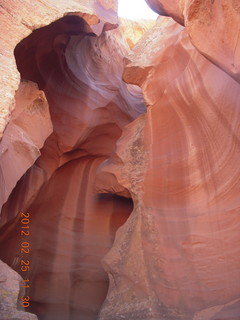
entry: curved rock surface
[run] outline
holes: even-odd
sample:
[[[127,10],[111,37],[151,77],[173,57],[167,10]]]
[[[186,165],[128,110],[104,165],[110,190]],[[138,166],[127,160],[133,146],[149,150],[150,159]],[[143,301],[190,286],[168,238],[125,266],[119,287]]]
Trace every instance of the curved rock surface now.
[[[182,0],[178,1],[158,0],[146,0],[146,1],[152,9],[161,15],[165,15],[170,16],[180,24],[185,25],[193,44],[205,57],[225,71],[237,81],[240,82],[240,36],[240,6],[239,1],[235,0],[230,1],[226,0],[220,1],[211,0],[213,1],[205,0],[201,1],[197,0]]]
[[[44,93],[38,89],[36,84],[29,82],[21,82],[15,96],[15,109],[11,116],[11,120],[6,129],[0,145],[0,179],[1,183],[0,204],[0,209],[7,200],[16,183],[22,176],[34,163],[40,155],[40,150],[48,136],[52,133],[52,124],[49,112],[48,104]]]
[[[116,1],[73,1],[67,2],[50,0],[43,3],[37,0],[34,8],[27,1],[11,2],[0,1],[4,14],[2,22],[9,24],[9,40],[1,57],[1,75],[6,93],[3,98],[2,129],[6,126],[0,147],[2,151],[0,161],[2,173],[1,199],[4,204],[1,212],[0,257],[19,273],[20,258],[19,251],[21,241],[19,234],[22,211],[30,213],[30,271],[21,275],[30,279],[31,311],[38,314],[40,320],[118,320],[122,319],[135,320],[239,320],[240,313],[239,190],[239,169],[240,141],[239,122],[238,35],[230,31],[230,23],[238,29],[238,5],[233,1],[146,1],[159,13],[173,17],[178,23],[169,18],[162,18],[147,32],[148,26],[125,22],[116,29]],[[18,84],[18,76],[13,58],[13,49],[22,81],[16,95],[15,108],[9,119],[14,93]],[[46,6],[50,6],[49,13],[42,20]],[[136,26],[136,33],[128,31],[130,25]],[[143,39],[136,43],[136,36],[144,33]],[[32,17],[25,17],[31,8]],[[95,191],[112,195],[98,195]],[[30,34],[31,28],[40,27]]]
[[[95,189],[95,176],[100,164],[111,155],[117,141],[125,125],[146,111],[140,87],[122,82],[124,59],[130,52],[129,46],[123,37],[120,30],[109,30],[117,26],[112,22],[90,27],[86,17],[74,14],[66,16],[50,24],[34,31],[17,45],[14,52],[18,68],[22,78],[20,100],[27,94],[29,86],[38,92],[30,95],[34,102],[37,93],[47,98],[45,120],[33,115],[30,120],[24,113],[25,125],[19,129],[21,136],[31,131],[31,138],[34,142],[32,149],[37,150],[32,157],[33,150],[21,157],[30,165],[19,164],[16,172],[8,176],[8,194],[11,193],[1,212],[1,244],[5,249],[0,255],[12,268],[19,271],[19,251],[20,241],[18,232],[21,211],[31,213],[30,224],[31,236],[27,239],[31,245],[31,253],[28,257],[31,262],[30,272],[21,274],[30,278],[31,286],[28,292],[31,298],[31,311],[37,314],[41,320],[95,319],[106,296],[108,288],[108,277],[101,265],[101,259],[112,246],[116,230],[125,222],[132,210],[132,200],[109,195],[97,195]],[[103,176],[104,185],[98,184],[98,192],[105,192],[114,179],[117,192],[119,184],[114,175],[109,183],[109,177]],[[7,160],[2,164],[5,174],[10,171]],[[13,128],[15,118],[13,113],[7,128]],[[12,150],[8,150],[12,160],[17,156]],[[106,17],[111,11],[111,6],[105,9]],[[1,144],[7,139],[6,128]],[[37,122],[40,118],[43,127],[38,127]],[[129,197],[128,191],[124,190],[123,195]],[[107,1],[103,3],[106,7],[111,4]],[[31,83],[37,83],[40,90]],[[28,108],[24,101],[24,107]],[[18,121],[21,125],[23,120]]]
[[[229,1],[225,0],[221,1],[195,1],[190,2],[188,9],[187,8],[186,26],[192,42],[201,53],[215,64],[225,71],[237,81],[240,82],[240,12],[240,2],[235,0]]]
[[[116,156],[102,164],[103,170],[115,174],[120,184],[129,190],[134,200],[134,211],[123,227],[119,230],[113,247],[104,260],[105,268],[110,276],[110,289],[99,319],[193,319],[195,313],[217,305],[230,304],[226,311],[217,312],[211,319],[229,319],[224,317],[228,312],[232,319],[238,319],[240,314],[239,303],[232,303],[240,297],[240,276],[239,227],[240,223],[239,196],[239,169],[236,165],[240,156],[239,105],[239,84],[226,73],[214,65],[196,50],[191,43],[187,30],[169,18],[160,18],[157,25],[146,34],[134,48],[124,74],[125,82],[141,85],[148,108],[146,114],[127,127],[117,145]]]
[[[150,7],[151,9],[157,13],[162,16],[169,16],[176,20],[179,23],[183,25],[184,23],[184,10],[186,3],[189,0],[174,0],[170,1],[166,0],[146,0],[146,2]]]
[[[0,55],[0,81],[1,93],[0,110],[0,138],[10,118],[10,115],[15,106],[14,96],[19,84],[19,74],[16,67],[13,51],[15,47],[20,41],[31,33],[35,29],[45,26],[54,21],[68,14],[75,14],[84,18],[89,25],[96,25],[94,30],[99,33],[105,24],[108,28],[116,27],[117,22],[116,7],[116,0],[107,1],[103,0],[80,0],[76,1],[72,0],[66,2],[62,0],[58,1],[50,0],[44,2],[40,1],[29,2],[24,0],[16,1],[10,1],[0,0],[0,6],[1,21],[0,24],[2,30],[7,30],[7,38],[3,32],[0,38],[0,46],[1,50]]]
[[[104,159],[100,157],[86,156],[69,161],[58,169],[47,184],[43,187],[34,201],[27,209],[30,214],[30,236],[26,239],[31,245],[31,251],[27,258],[31,261],[30,272],[22,272],[22,276],[30,278],[31,286],[27,293],[31,298],[31,310],[38,315],[39,319],[48,320],[58,319],[62,320],[73,319],[95,319],[108,291],[108,278],[101,265],[101,259],[108,252],[112,245],[116,231],[120,225],[124,223],[132,210],[132,206],[129,200],[124,201],[116,197],[107,195],[103,196],[97,195],[94,191],[95,173],[98,166]],[[8,226],[2,229],[2,237],[5,236],[4,242],[5,248],[11,248],[4,256],[5,261],[13,268],[19,270],[19,253],[18,218],[11,225],[11,231]],[[18,192],[10,198],[9,206],[18,200],[16,196],[23,192],[24,180],[20,183]]]
[[[49,139],[51,145],[53,138],[56,145],[56,162],[51,169],[46,169],[50,175],[59,165],[59,158],[64,153],[79,149],[84,150],[85,154],[98,155],[109,155],[117,138],[120,136],[122,128],[145,110],[141,90],[135,86],[125,84],[121,78],[124,64],[123,59],[129,52],[128,46],[121,37],[121,31],[104,32],[99,38],[95,35],[85,20],[78,16],[69,15],[45,27],[36,30],[16,47],[15,52],[17,65],[23,79],[34,81],[44,92],[50,105],[50,112],[55,133]],[[40,154],[36,152],[34,157],[29,152],[25,152],[24,157],[28,163],[28,167],[19,161],[16,174],[9,175],[6,168],[1,168],[7,175],[2,177],[2,186],[5,190],[2,196],[2,205],[6,200],[16,183],[24,172],[30,167]],[[50,125],[46,121],[45,136],[39,131],[42,138],[42,145],[51,132]],[[6,143],[4,139],[1,144],[2,150],[6,150]],[[5,137],[9,137],[11,129],[7,129]],[[2,166],[9,160],[5,155]],[[25,128],[30,120],[25,118]],[[1,225],[6,222],[3,214]],[[13,112],[11,122],[15,121]],[[102,148],[102,140],[106,141]],[[19,134],[25,134],[24,130]],[[9,128],[13,127],[9,123]]]

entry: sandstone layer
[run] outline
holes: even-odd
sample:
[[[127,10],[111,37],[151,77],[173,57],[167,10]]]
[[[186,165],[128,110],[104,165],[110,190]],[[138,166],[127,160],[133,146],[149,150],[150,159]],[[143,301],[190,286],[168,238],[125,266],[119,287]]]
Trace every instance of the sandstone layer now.
[[[109,15],[114,3],[105,2],[105,11],[98,15],[101,20],[99,24],[92,26],[91,16],[76,13],[66,15],[62,18],[35,30],[18,44],[14,51],[17,66],[21,76],[21,82],[16,97],[15,109],[5,130],[1,143],[3,154],[1,159],[3,199],[0,223],[1,227],[0,241],[4,249],[0,254],[1,258],[24,277],[29,277],[31,285],[27,292],[31,298],[31,307],[27,310],[35,312],[41,320],[95,319],[106,296],[108,288],[108,277],[101,264],[101,259],[111,248],[117,228],[124,223],[132,210],[132,200],[110,195],[97,195],[95,189],[102,193],[108,191],[108,186],[115,184],[111,192],[130,198],[129,192],[119,184],[114,175],[105,175],[95,183],[96,172],[102,162],[110,156],[125,126],[146,111],[140,87],[122,82],[124,59],[129,53],[130,49],[120,30],[111,30],[116,27]],[[19,236],[19,229],[21,225],[21,212],[30,212],[30,234],[26,240],[31,244],[31,252],[24,258],[30,261],[30,272],[20,272],[20,253],[21,240]],[[91,3],[86,6],[91,12]]]
[[[153,9],[163,15],[149,31],[150,23],[122,21],[117,29],[116,1],[52,1],[36,1],[34,5],[25,0],[15,2],[2,0],[0,7],[3,13],[2,25],[8,26],[9,38],[2,37],[1,73],[3,90],[1,128],[3,135],[0,146],[1,190],[0,242],[2,248],[0,258],[31,282],[27,292],[31,298],[31,307],[27,310],[36,313],[40,320],[231,320],[240,320],[239,183],[240,130],[239,121],[239,51],[238,47],[239,7],[235,1],[182,1],[146,0]],[[24,258],[30,260],[30,271],[21,271],[20,239],[21,212],[30,212],[28,243],[31,251]],[[141,41],[136,39],[145,33]]]
[[[14,271],[6,264],[0,261],[0,320],[37,320],[37,317],[34,315],[23,311],[23,307],[21,307],[19,302],[19,298],[25,297],[23,288],[21,287],[22,283],[22,279],[18,273]]]
[[[172,1],[164,0],[146,0],[152,9],[162,15],[166,15],[171,17],[181,24],[185,25],[193,45],[208,59],[226,72],[240,83],[240,36],[240,6],[239,1],[235,0],[230,1],[226,0],[218,1],[200,0],[176,0]]]
[[[103,32],[102,37],[97,37],[85,20],[79,16],[68,15],[46,27],[35,30],[32,34],[20,43],[14,51],[17,65],[23,79],[34,81],[45,93],[38,92],[35,98],[33,94],[29,99],[34,99],[32,103],[35,105],[38,94],[44,99],[45,94],[50,105],[50,112],[54,128],[54,132],[50,140],[54,138],[60,150],[55,150],[58,154],[69,152],[74,149],[79,149],[79,144],[89,154],[105,155],[111,153],[112,146],[121,133],[121,128],[144,110],[143,100],[141,96],[140,89],[132,85],[126,85],[121,79],[123,68],[123,59],[127,54],[129,50],[119,31],[113,32],[111,38],[107,32]],[[6,166],[10,158],[14,163],[13,153],[19,152],[12,147],[20,144],[14,141],[18,139],[13,130],[17,131],[12,125],[16,117],[15,110],[11,117],[11,122],[7,128],[4,140],[1,144],[3,158],[2,165],[2,194],[0,206],[4,203],[18,180],[40,155],[35,149],[40,148],[51,132],[51,124],[39,117],[38,121],[46,123],[44,128],[45,136],[40,130],[34,135],[38,135],[40,140],[35,147],[35,141],[28,143],[26,152],[21,151],[18,166],[14,165],[14,169],[9,176]],[[24,128],[18,128],[20,135],[27,135],[27,131],[31,131],[31,125],[23,113],[25,121],[24,127],[20,124]],[[112,132],[107,137],[104,148],[99,143],[108,132]],[[70,126],[62,135],[62,125],[69,121]],[[14,143],[8,148],[6,140],[11,136]],[[57,162],[52,169],[53,172],[58,166]],[[18,103],[18,95],[16,95],[16,104]],[[113,50],[117,53],[112,57]],[[20,158],[24,157],[25,164]],[[109,30],[109,24],[105,24]],[[30,148],[29,144],[34,144]]]
[[[171,18],[159,18],[158,23],[137,43],[128,59],[131,60],[124,72],[124,81],[142,86],[145,100],[148,106],[147,113],[126,127],[122,137],[118,140],[116,154],[102,164],[102,170],[116,175],[120,184],[131,192],[134,203],[134,210],[127,222],[118,232],[112,249],[104,259],[105,268],[110,276],[110,287],[108,295],[100,315],[100,319],[178,319],[189,320],[200,316],[201,312],[215,306],[222,306],[220,311],[215,309],[211,317],[206,312],[203,320],[230,319],[239,319],[240,276],[239,227],[239,169],[236,165],[240,155],[239,106],[240,92],[239,84],[227,73],[223,71],[208,60],[192,45],[187,29],[174,22]]]
[[[25,0],[13,1],[0,0],[1,30],[7,31],[7,37],[4,31],[0,38],[0,45],[1,49],[0,56],[0,68],[1,80],[0,85],[1,89],[0,114],[0,139],[9,119],[10,115],[15,106],[14,96],[19,84],[19,74],[17,71],[13,51],[15,47],[20,41],[31,33],[35,29],[45,26],[54,21],[68,14],[75,14],[82,17],[90,25],[95,25],[96,31],[100,32],[105,24],[109,28],[113,27],[117,24],[116,5],[116,0],[111,0],[107,1],[103,0],[80,0],[76,1],[72,0],[66,2],[62,0],[59,1],[49,0],[45,2],[39,1],[30,2]]]
[[[15,108],[11,116],[11,120],[6,129],[0,145],[0,179],[1,183],[0,204],[0,209],[5,202],[6,202],[16,183],[22,176],[34,163],[40,155],[40,151],[46,139],[52,132],[52,124],[49,112],[48,104],[44,93],[38,89],[37,85],[31,82],[21,82],[15,96]]]
[[[68,162],[59,168],[41,190],[36,198],[27,210],[30,214],[30,229],[31,235],[26,239],[31,245],[31,253],[24,257],[31,261],[29,272],[21,272],[19,259],[20,241],[18,233],[19,225],[18,221],[12,221],[11,229],[7,226],[2,229],[2,236],[5,236],[4,242],[5,248],[12,249],[3,255],[5,260],[13,268],[20,272],[25,279],[29,278],[31,282],[30,288],[27,292],[31,298],[31,310],[38,315],[39,319],[49,320],[96,319],[107,293],[108,287],[108,278],[101,265],[101,260],[111,248],[116,231],[127,219],[132,209],[130,200],[124,201],[116,197],[108,195],[104,196],[96,195],[94,187],[96,167],[104,160],[100,157],[85,156]],[[17,195],[23,192],[25,179],[19,182],[19,187],[9,200],[13,203],[17,201]]]

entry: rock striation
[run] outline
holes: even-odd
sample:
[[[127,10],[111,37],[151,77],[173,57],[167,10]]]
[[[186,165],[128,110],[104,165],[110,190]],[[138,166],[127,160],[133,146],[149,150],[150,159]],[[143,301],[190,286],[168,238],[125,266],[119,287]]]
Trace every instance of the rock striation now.
[[[8,42],[2,35],[1,73],[3,93],[1,119],[2,140],[0,144],[1,192],[0,239],[1,247],[0,258],[24,277],[29,277],[31,285],[27,292],[31,298],[30,311],[37,314],[39,320],[138,320],[239,320],[240,315],[239,180],[240,133],[239,118],[240,106],[238,33],[231,30],[239,30],[239,7],[236,1],[181,1],[147,0],[148,4],[161,15],[156,23],[121,21],[118,26],[115,1],[51,1],[36,1],[36,7],[23,0],[16,3],[2,1],[3,23],[10,25]],[[30,268],[27,273],[20,271],[19,262],[21,212],[30,212],[29,254]],[[33,15],[26,15],[31,8]]]
[[[133,85],[126,85],[121,78],[123,70],[123,58],[128,54],[129,49],[118,30],[110,34],[104,31],[102,36],[97,37],[85,20],[78,15],[70,15],[58,20],[46,27],[35,30],[31,35],[18,44],[15,50],[16,62],[23,80],[36,82],[43,91],[42,96],[46,95],[50,110],[54,131],[48,141],[55,139],[54,143],[58,145],[56,156],[60,158],[61,154],[81,149],[87,154],[96,155],[110,155],[115,140],[120,136],[123,126],[142,113],[145,109],[140,89]],[[2,198],[1,206],[6,200],[16,183],[26,170],[30,167],[40,154],[35,152],[36,156],[32,157],[33,151],[25,152],[24,156],[28,162],[28,166],[19,163],[16,175],[7,176],[7,169],[3,166],[11,156],[11,150],[7,148],[7,144],[4,140],[1,145],[4,157],[2,168],[3,175],[1,184],[4,191]],[[37,147],[41,147],[52,131],[51,124],[46,123],[45,136],[40,132],[42,139],[41,143]],[[11,132],[11,124],[16,116],[13,114],[5,137],[12,135],[16,139]],[[59,159],[56,159],[56,163],[49,173],[50,176],[59,165]],[[101,140],[106,136],[104,149],[101,146]],[[63,135],[63,126],[66,127],[66,123],[70,124]],[[30,119],[25,119],[25,129]],[[20,134],[25,134],[24,130],[20,129]],[[109,30],[109,23],[105,23]],[[114,49],[116,54],[112,56]]]
[[[5,130],[1,143],[3,154],[1,161],[1,167],[4,174],[1,185],[3,190],[2,207],[0,222],[1,232],[0,240],[5,249],[0,255],[11,267],[30,279],[31,285],[27,292],[31,298],[31,306],[29,310],[37,314],[41,320],[68,319],[95,319],[106,296],[108,288],[108,277],[101,264],[101,260],[111,247],[118,227],[124,223],[132,210],[132,199],[122,199],[113,195],[97,195],[95,189],[103,193],[114,180],[115,186],[112,192],[129,197],[129,193],[120,186],[114,175],[103,175],[97,188],[95,181],[96,173],[101,163],[110,156],[125,126],[146,111],[140,87],[123,82],[124,57],[131,51],[120,30],[113,30],[116,26],[112,17],[114,3],[102,2],[101,6],[100,22],[92,20],[95,16],[79,7],[79,11],[67,15],[47,25],[35,30],[18,44],[14,51],[17,66],[21,76],[21,82],[16,97],[15,109]],[[19,261],[21,212],[30,212],[30,234],[28,241],[31,245],[31,250],[27,258],[31,261],[30,271],[26,273],[20,271]],[[21,141],[16,134],[16,126],[20,136]],[[14,167],[14,161],[18,161],[18,166]],[[9,165],[10,160],[13,164],[13,170]],[[23,150],[25,141],[28,146]],[[91,10],[91,3],[87,5]]]
[[[238,181],[239,171],[236,165],[240,154],[239,107],[239,85],[230,74],[226,73],[206,58],[192,45],[188,30],[175,22],[170,18],[159,18],[158,22],[135,46],[132,54],[127,57],[130,61],[124,72],[125,81],[142,87],[147,107],[147,113],[127,126],[117,144],[116,154],[109,160],[102,164],[102,170],[115,174],[120,184],[129,190],[134,202],[134,210],[124,226],[118,231],[113,247],[104,259],[105,268],[110,275],[110,287],[107,298],[101,311],[100,319],[205,319],[238,319],[240,315],[239,300],[240,295],[239,250],[239,190]],[[219,309],[215,309],[210,315],[210,308],[223,305]]]
[[[1,112],[0,117],[0,138],[6,126],[9,121],[11,112],[13,111],[15,104],[14,96],[19,84],[19,74],[17,71],[13,51],[15,47],[21,40],[29,35],[35,29],[45,26],[62,17],[69,14],[74,14],[82,17],[90,25],[94,25],[98,34],[104,27],[111,28],[117,24],[116,5],[116,0],[111,0],[107,1],[103,0],[93,1],[95,0],[80,0],[76,1],[72,0],[67,2],[61,0],[57,2],[53,0],[49,0],[44,2],[40,1],[29,2],[24,0],[17,1],[17,2],[1,0],[0,4],[1,20],[1,30],[7,30],[7,38],[4,32],[0,39],[1,52],[0,53],[1,77],[1,97],[0,108]]]
[[[205,0],[201,1],[195,0],[182,0],[178,1],[156,0],[146,0],[152,9],[162,15],[170,16],[179,23],[186,26],[186,29],[194,46],[208,59],[222,69],[239,82],[240,80],[240,67],[239,63],[240,55],[240,40],[239,36],[240,28],[239,22],[240,6],[239,2],[235,0],[229,1],[228,0],[218,1],[213,0],[211,1]]]

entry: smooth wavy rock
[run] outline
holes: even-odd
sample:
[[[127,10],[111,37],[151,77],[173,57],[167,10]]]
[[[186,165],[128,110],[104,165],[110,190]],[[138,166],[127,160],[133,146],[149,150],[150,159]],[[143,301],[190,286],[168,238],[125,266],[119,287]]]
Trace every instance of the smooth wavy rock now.
[[[0,22],[1,30],[7,30],[7,37],[4,31],[0,37],[0,97],[0,140],[7,124],[10,118],[10,115],[15,106],[15,92],[18,87],[20,78],[16,66],[13,52],[15,47],[22,39],[26,37],[35,29],[45,26],[54,21],[68,14],[75,14],[82,17],[89,25],[93,25],[94,32],[100,34],[104,26],[108,29],[115,28],[117,23],[116,4],[116,0],[86,0],[80,0],[76,1],[72,0],[65,1],[61,0],[57,1],[53,0],[42,1],[38,0],[32,2],[24,0],[14,1],[10,1],[0,0],[0,10],[1,20]]]
[[[45,27],[36,30],[28,37],[19,43],[15,50],[16,62],[22,78],[36,82],[46,95],[50,108],[51,120],[55,129],[41,153],[44,157],[47,153],[48,160],[39,159],[45,171],[43,178],[30,190],[26,191],[30,198],[36,193],[36,187],[40,188],[43,182],[48,179],[59,166],[63,164],[62,161],[69,161],[70,156],[60,161],[61,156],[65,153],[80,149],[83,154],[100,155],[110,155],[115,142],[121,134],[122,128],[145,110],[141,91],[137,86],[125,84],[122,80],[124,63],[123,59],[129,52],[129,48],[125,40],[121,38],[121,31],[103,32],[101,36],[96,36],[84,19],[78,16],[69,15]],[[2,188],[6,190],[2,194],[2,204],[4,203],[19,179],[41,154],[39,152],[32,156],[29,151],[18,159],[18,165],[10,176],[4,165],[7,161],[6,155],[1,168],[4,172]],[[42,139],[42,145],[51,132],[50,125],[43,119],[39,120],[46,122],[45,135],[40,132],[43,128],[38,132]],[[1,214],[1,225],[7,222],[10,213]],[[6,137],[1,143],[2,151],[6,149]],[[49,161],[49,151],[52,155],[51,165],[46,165]],[[28,166],[20,163],[21,157],[27,162]],[[28,130],[36,124],[33,118]],[[11,210],[10,218],[14,217],[16,210]],[[14,120],[14,113],[9,125],[11,127]],[[34,176],[38,175],[42,169],[38,170]],[[29,120],[25,119],[25,128]],[[20,129],[20,135],[25,134]],[[8,130],[5,137],[9,136]],[[14,171],[18,171],[14,177]],[[24,195],[24,201],[28,201]]]
[[[185,25],[193,45],[208,59],[230,75],[237,81],[240,82],[240,12],[240,4],[238,0],[224,0],[220,1],[198,0],[183,0],[179,1],[157,0],[146,0],[146,1],[152,9],[161,15],[165,15],[170,16],[180,24]]]
[[[102,193],[107,191],[114,185],[112,192],[130,197],[129,192],[124,189],[125,194],[119,193],[119,184],[115,176],[101,175],[103,184],[96,183],[96,174],[102,162],[110,157],[125,126],[130,123],[146,110],[141,89],[137,86],[123,82],[122,77],[125,64],[125,58],[131,51],[120,30],[107,30],[114,25],[105,24],[99,36],[80,15],[68,15],[44,27],[35,30],[15,47],[16,62],[23,81],[34,81],[46,95],[52,124],[52,133],[46,138],[37,159],[22,177],[15,181],[16,186],[12,191],[1,212],[1,225],[0,242],[4,250],[0,252],[0,257],[15,270],[19,270],[19,248],[20,244],[19,233],[20,215],[22,211],[30,213],[30,225],[31,235],[28,239],[31,244],[31,253],[28,258],[31,263],[31,270],[27,275],[32,283],[29,293],[31,297],[31,311],[37,314],[41,320],[65,320],[70,319],[95,320],[108,291],[108,277],[101,265],[101,260],[112,246],[116,230],[126,221],[132,210],[132,199],[123,199],[113,195],[98,195],[95,189]],[[39,135],[41,131],[33,119],[30,130],[36,130]],[[42,127],[48,126],[44,119]],[[106,6],[111,2],[105,1]]]
[[[31,261],[30,272],[21,274],[30,279],[31,287],[28,293],[31,298],[31,306],[40,319],[47,320],[58,319],[62,320],[71,319],[96,319],[100,308],[106,296],[108,288],[108,278],[101,265],[101,259],[108,252],[112,245],[116,231],[120,225],[126,221],[132,209],[131,202],[122,200],[110,195],[102,196],[95,194],[95,172],[99,165],[104,159],[100,157],[86,156],[68,162],[57,170],[47,184],[42,188],[34,202],[27,210],[30,214],[30,228],[31,234],[27,240],[31,245],[31,251],[27,258]],[[18,230],[19,230],[18,218],[11,222],[11,231],[8,226],[0,232],[7,237],[4,242],[5,248],[10,248],[4,254],[5,261],[14,269],[19,269],[19,241]],[[18,201],[17,196],[11,202]]]
[[[129,190],[134,200],[134,211],[123,227],[119,229],[112,249],[104,259],[105,268],[110,278],[110,287],[106,301],[101,311],[100,318],[105,320],[136,319],[157,319],[192,320],[195,313],[214,306],[229,304],[228,311],[233,319],[238,319],[240,312],[239,304],[233,302],[240,297],[240,233],[239,166],[237,165],[240,154],[239,100],[240,96],[239,84],[223,71],[208,60],[192,45],[187,30],[169,18],[160,18],[157,25],[145,35],[135,47],[124,75],[126,82],[141,85],[148,108],[146,114],[127,126],[117,144],[116,154],[109,160],[102,164],[103,170],[115,174],[120,184]],[[221,316],[210,319],[227,319],[222,311]]]
[[[162,16],[169,16],[173,18],[174,20],[183,25],[184,25],[184,10],[186,3],[189,0],[170,0],[172,1],[164,0],[145,0],[148,5],[149,5],[151,9],[157,13]]]
[[[54,130],[61,139],[59,146],[62,152],[67,152],[75,148],[83,142],[78,138],[82,135],[82,140],[86,140],[88,135],[93,133],[94,127],[108,125],[119,127],[119,133],[122,127],[145,110],[141,91],[137,86],[125,84],[122,80],[122,74],[124,66],[123,58],[130,52],[128,46],[122,38],[119,30],[113,30],[109,32],[104,32],[101,36],[97,37],[90,31],[84,21],[78,17],[70,16],[59,20],[49,26],[37,30],[17,46],[15,52],[17,64],[23,78],[37,82],[44,91],[50,105],[50,111],[54,124]],[[62,135],[62,127],[66,121],[70,121],[71,125],[65,135]],[[98,154],[109,154],[110,150],[103,150],[97,151],[95,147],[93,153]],[[109,139],[115,139],[113,131]]]
[[[1,25],[8,30],[8,39],[3,35],[0,39],[1,52],[0,57],[1,72],[0,126],[0,140],[4,130],[4,137],[1,142],[0,147],[1,156],[0,163],[0,178],[1,182],[0,209],[19,179],[36,160],[40,155],[39,149],[52,131],[52,127],[47,106],[47,101],[43,92],[39,91],[37,86],[21,83],[18,90],[19,80],[19,73],[17,69],[14,54],[18,54],[14,50],[19,41],[29,34],[33,30],[64,16],[60,22],[53,23],[53,28],[49,32],[49,40],[45,33],[45,43],[41,43],[41,28],[33,32],[35,39],[39,46],[44,45],[47,49],[42,46],[41,54],[46,56],[49,51],[60,52],[59,47],[67,45],[71,35],[84,34],[100,34],[105,30],[116,28],[117,18],[115,1],[92,1],[65,1],[50,1],[46,2],[36,1],[32,4],[25,1],[18,1],[17,3],[2,1],[0,6],[1,14]],[[24,55],[23,67],[33,72],[34,76],[27,74],[25,79],[34,81],[41,87],[41,76],[36,65],[34,51],[28,56],[28,51],[35,50],[34,45],[27,49],[23,47]],[[1,225],[7,221],[1,216]],[[22,79],[25,75],[26,71],[21,74]]]

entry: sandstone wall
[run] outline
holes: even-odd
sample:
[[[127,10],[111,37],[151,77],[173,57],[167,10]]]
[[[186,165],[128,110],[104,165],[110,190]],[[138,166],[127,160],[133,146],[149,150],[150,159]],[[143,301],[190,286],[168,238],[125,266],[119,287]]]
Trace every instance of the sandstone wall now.
[[[235,1],[180,1],[146,0],[153,9],[163,15],[148,32],[150,25],[123,21],[117,29],[116,1],[38,2],[19,1],[15,3],[2,1],[2,24],[8,28],[8,40],[2,34],[1,55],[2,98],[1,126],[3,134],[0,146],[1,190],[0,242],[2,249],[0,257],[19,273],[19,235],[20,213],[27,210],[31,216],[30,256],[31,270],[28,275],[32,283],[29,293],[32,300],[31,311],[37,313],[40,320],[96,319],[107,320],[129,319],[156,320],[239,320],[240,313],[239,202],[239,93],[239,7]],[[138,35],[145,35],[136,43]],[[128,29],[134,25],[135,33]]]

